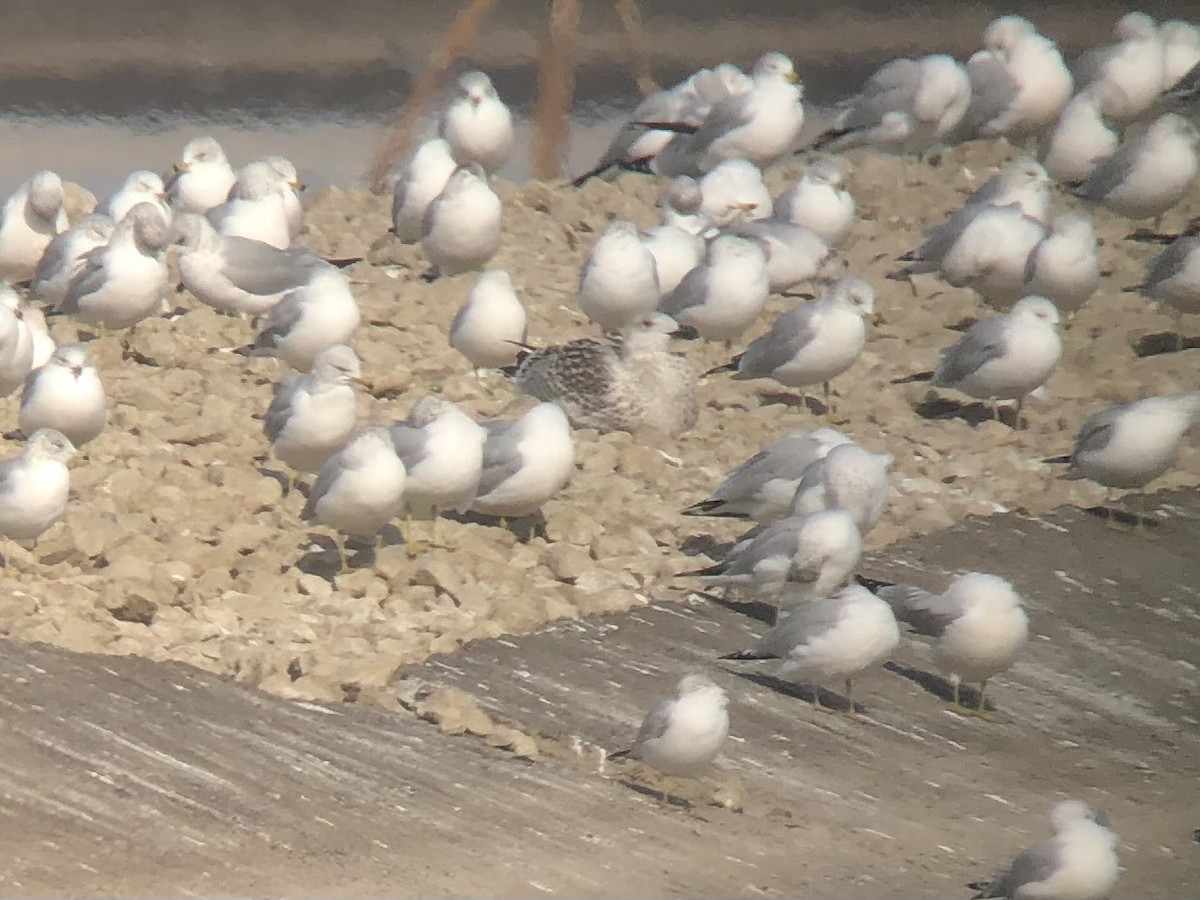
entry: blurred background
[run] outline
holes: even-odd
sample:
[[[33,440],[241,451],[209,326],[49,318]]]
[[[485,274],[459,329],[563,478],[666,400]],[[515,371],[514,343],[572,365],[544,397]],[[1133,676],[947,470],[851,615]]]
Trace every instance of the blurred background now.
[[[204,0],[195,3],[178,0],[0,0],[0,192],[7,194],[36,169],[50,168],[104,196],[132,169],[166,170],[189,138],[207,132],[221,140],[235,166],[270,152],[292,157],[308,184],[358,185],[376,148],[462,3],[452,0]],[[896,56],[943,51],[964,59],[979,46],[981,29],[994,17],[1009,11],[1027,15],[1070,56],[1105,39],[1116,19],[1131,7],[1112,2],[931,2],[909,3],[788,0],[641,0],[640,6],[652,55],[652,75],[666,86],[697,68],[728,60],[747,67],[766,49],[778,49],[794,57],[812,102],[827,103],[853,93],[877,66]],[[578,49],[578,81],[564,171],[577,172],[592,162],[639,96],[618,17],[610,0],[584,2]],[[485,68],[524,124],[532,107],[536,89],[538,44],[544,30],[547,2],[498,0],[461,67]],[[1197,0],[1155,0],[1140,7],[1158,19],[1197,16]],[[514,161],[504,174],[517,180],[527,175],[527,127]]]

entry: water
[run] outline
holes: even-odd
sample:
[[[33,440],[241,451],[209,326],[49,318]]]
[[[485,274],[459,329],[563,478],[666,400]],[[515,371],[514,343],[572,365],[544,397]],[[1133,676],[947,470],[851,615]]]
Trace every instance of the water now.
[[[236,164],[274,152],[292,157],[309,185],[359,183],[369,161],[459,4],[418,0],[361,0],[337,5],[313,0],[264,0],[251,4],[217,0],[187,5],[144,0],[117,0],[99,5],[75,0],[43,0],[37,4],[6,4],[0,57],[0,194],[6,194],[38,168],[50,168],[104,196],[133,169],[167,170],[187,140],[203,132],[219,138]],[[801,0],[642,0],[654,76],[664,85],[677,81],[694,68],[727,59],[748,66],[766,48],[793,55],[813,102],[829,102],[852,93],[879,64],[897,55],[945,51],[964,58],[977,46],[981,27],[1001,11],[1025,12],[1071,53],[1102,39],[1126,7],[1104,1],[1081,12],[1074,2],[1014,3],[818,3]],[[580,30],[578,81],[564,171],[576,172],[589,166],[637,98],[616,18],[606,3],[587,3]],[[498,1],[467,58],[488,71],[521,120],[518,151],[504,175],[518,180],[527,176],[528,118],[536,92],[536,60],[545,4],[531,0]],[[1194,3],[1154,2],[1142,7],[1158,17],[1195,15]]]

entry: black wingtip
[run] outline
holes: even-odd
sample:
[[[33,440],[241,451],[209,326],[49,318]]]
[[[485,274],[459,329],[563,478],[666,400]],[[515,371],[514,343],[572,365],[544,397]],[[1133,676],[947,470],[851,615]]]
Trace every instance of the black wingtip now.
[[[325,261],[329,264],[339,269],[344,269],[361,261],[365,258],[359,255],[354,257],[332,258],[326,258]]]
[[[721,510],[720,507],[723,501],[702,501],[686,508],[681,511],[681,515],[692,516],[701,516],[718,518],[749,519],[747,514]]]
[[[1043,459],[1042,462],[1048,464],[1070,464],[1072,461],[1072,455],[1062,455]]]
[[[693,134],[698,130],[698,126],[682,122],[638,121],[633,124],[655,130],[667,131],[679,134]]]
[[[718,563],[702,569],[693,570],[677,573],[674,577],[678,578],[691,577],[708,577],[723,574],[726,565]]]
[[[256,346],[252,344],[249,344],[234,348],[233,353],[240,356],[251,357],[256,355]]]
[[[573,179],[571,183],[574,188],[580,188],[589,180],[602,174],[607,170],[612,167],[611,163],[605,162],[582,174]]]
[[[706,377],[712,375],[724,372],[736,372],[740,365],[741,360],[744,354],[739,354],[728,362],[713,368],[703,373],[702,377]]]
[[[893,384],[902,384],[926,382],[932,381],[935,373],[932,371],[916,373],[896,379],[894,379],[889,383]]]
[[[629,758],[632,752],[631,748],[615,751],[607,754],[607,759],[618,759]]]
[[[1136,285],[1128,286],[1121,289],[1121,293],[1140,293],[1146,288],[1146,284],[1138,284]]]
[[[886,279],[894,281],[911,281],[912,273],[905,269],[898,269],[900,270],[895,270],[885,275]]]
[[[778,658],[773,655],[753,650],[746,650],[730,654],[723,655],[717,658],[721,660],[738,661],[760,661]]]
[[[896,586],[895,583],[886,581],[869,578],[860,574],[855,576],[855,581],[873,593],[877,592],[883,588]]]

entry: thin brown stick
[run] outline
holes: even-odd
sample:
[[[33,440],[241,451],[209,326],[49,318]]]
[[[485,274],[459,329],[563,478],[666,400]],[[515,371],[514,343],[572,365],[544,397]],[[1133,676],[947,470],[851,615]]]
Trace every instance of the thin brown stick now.
[[[622,26],[622,29],[638,89],[644,96],[662,89],[652,76],[651,63],[652,51],[644,26],[640,10],[635,0],[616,0],[615,7]]]
[[[445,74],[457,59],[465,55],[485,17],[497,0],[474,0],[461,9],[449,27],[440,47],[431,54],[428,67],[420,76],[405,103],[399,120],[380,146],[365,177],[373,193],[382,194],[387,190],[386,175],[396,159],[408,149],[414,127]]]
[[[548,28],[543,40],[540,55],[538,93],[534,111],[534,129],[531,168],[534,178],[547,180],[557,177],[560,171],[562,147],[567,136],[566,114],[574,94],[575,86],[575,53],[580,15],[580,0],[552,0]]]

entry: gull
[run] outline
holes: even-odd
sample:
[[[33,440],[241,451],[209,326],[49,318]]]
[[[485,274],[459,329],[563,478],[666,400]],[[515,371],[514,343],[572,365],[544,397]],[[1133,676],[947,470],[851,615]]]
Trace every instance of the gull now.
[[[1108,818],[1077,799],[1057,803],[1051,814],[1054,836],[1038,842],[1021,853],[1007,868],[988,883],[975,883],[968,886],[979,891],[973,899],[990,898],[1070,898],[1074,900],[1107,900],[1118,882],[1120,868],[1116,849],[1120,839],[1108,826]]]
[[[739,220],[770,218],[773,212],[773,202],[769,191],[763,181],[761,170],[752,163],[742,159],[732,159],[719,164],[700,179],[699,184],[701,195],[700,213],[708,223],[716,227],[723,227]]]
[[[619,337],[604,340],[582,339],[518,355],[518,363],[511,373],[512,384],[519,391],[545,401],[557,403],[576,427],[604,431],[649,429],[674,436],[691,428],[698,418],[699,408],[696,396],[697,375],[688,360],[670,351],[669,340],[679,327],[669,316],[653,313],[628,327]]]
[[[301,520],[317,522],[349,536],[370,536],[377,545],[379,532],[401,512],[406,482],[405,467],[394,450],[386,428],[376,427],[364,430],[322,464],[301,514]],[[337,546],[341,573],[348,569],[344,544]]]
[[[478,490],[482,472],[484,446],[489,433],[455,404],[432,396],[425,396],[414,405],[406,421],[392,425],[389,432],[395,451],[404,464],[407,474],[404,503],[409,522],[415,517],[432,520],[431,540],[436,542],[438,518],[443,510],[453,509],[463,513],[469,510]]]
[[[639,233],[639,239],[653,256],[660,297],[671,293],[688,273],[702,262],[706,247],[705,241],[699,235],[674,225],[661,225]]]
[[[729,342],[738,337],[759,318],[771,289],[767,271],[767,255],[761,243],[732,234],[720,234],[709,243],[702,263],[687,273],[673,291],[663,297],[658,309],[673,318],[680,326],[691,327],[704,339]]]
[[[30,329],[24,320],[23,307],[17,294],[10,286],[0,281],[0,397],[8,396],[24,383],[31,370],[34,350],[33,339]]]
[[[20,455],[0,462],[0,535],[26,545],[33,542],[59,520],[65,512],[70,488],[68,463],[77,451],[70,441],[59,432],[47,428],[36,431],[28,437]]]
[[[114,223],[119,223],[138,203],[148,203],[156,208],[166,222],[170,223],[172,218],[172,209],[165,201],[166,193],[162,178],[156,173],[144,170],[131,173],[117,190],[98,206],[98,212],[110,218]]]
[[[787,388],[802,388],[823,383],[828,397],[830,380],[849,369],[860,355],[865,345],[866,335],[864,316],[873,315],[875,290],[865,280],[854,276],[845,276],[837,282],[821,297],[799,305],[781,315],[766,333],[752,341],[745,351],[726,364],[709,371],[705,375],[723,371],[732,371],[735,380],[770,378]]]
[[[1163,48],[1163,78],[1162,89],[1163,93],[1169,92],[1200,64],[1200,26],[1180,20],[1168,20],[1159,27],[1159,33]]]
[[[77,274],[89,252],[108,243],[111,238],[115,225],[112,219],[99,213],[93,213],[86,216],[73,226],[52,239],[43,253],[35,269],[30,286],[30,293],[52,308],[60,305],[67,292],[71,279]]]
[[[850,514],[861,535],[866,535],[881,519],[889,498],[888,470],[895,459],[889,454],[877,454],[848,441],[834,446],[822,457],[812,462],[805,470],[795,490],[789,511],[791,516],[806,515],[830,509],[841,509]]]
[[[947,253],[951,250],[974,219],[988,210],[1015,204],[1024,215],[1041,223],[1048,218],[1050,197],[1048,176],[1044,168],[1033,159],[1023,158],[1008,163],[971,195],[948,219],[929,230],[918,247],[900,257],[900,261],[908,264],[899,272],[888,276],[893,278],[937,271]]]
[[[259,160],[246,165],[238,174],[236,183],[225,202],[208,210],[206,214],[216,230],[222,234],[257,240],[282,249],[289,248],[292,238],[292,229],[284,203],[284,193],[292,194],[293,187],[271,161]]]
[[[171,237],[169,225],[157,208],[148,202],[136,206],[117,224],[108,243],[88,253],[81,268],[72,279],[59,309],[87,324],[101,328],[128,328],[159,311],[168,289],[168,270],[161,256]]]
[[[1024,214],[1017,203],[1007,206],[986,208],[973,217],[942,257],[940,271],[943,278],[952,286],[972,288],[988,305],[999,310],[1009,310],[1025,293],[1026,274],[1030,255],[1046,236],[1046,229],[1041,222]]]
[[[1200,391],[1188,391],[1139,399],[1104,410],[1087,419],[1076,436],[1073,452],[1068,456],[1050,458],[1047,463],[1070,463],[1069,477],[1085,477],[1107,488],[1135,489],[1144,487],[1164,473],[1174,464],[1184,436],[1200,415]]]
[[[1007,313],[975,322],[958,341],[943,351],[934,371],[897,379],[894,383],[930,380],[934,386],[952,388],[974,398],[992,401],[993,416],[998,417],[996,401],[1015,400],[1018,428],[1024,398],[1045,384],[1061,359],[1062,343],[1058,331],[1059,314],[1053,304],[1044,297],[1025,297]]]
[[[649,247],[642,242],[635,224],[618,218],[611,222],[590,251],[581,272],[578,293],[578,304],[586,316],[606,331],[619,330],[651,313],[659,303],[660,289],[655,258]]]
[[[628,758],[640,761],[667,775],[681,777],[696,777],[711,765],[719,754],[729,734],[730,722],[727,710],[728,698],[726,692],[704,675],[691,673],[680,680],[673,695],[658,702],[645,716],[631,748],[609,754],[608,759]]]
[[[963,129],[969,136],[992,137],[1000,136],[1019,137],[1038,133],[1055,121],[1073,93],[1074,81],[1055,43],[1039,33],[1031,22],[1021,16],[1007,15],[994,20],[984,31],[984,48],[972,56],[967,65],[972,91],[972,100],[963,121]]]
[[[483,170],[472,163],[468,168],[460,166],[451,175],[442,191],[430,204],[423,219],[421,241],[422,252],[433,268],[433,275],[455,275],[464,272],[481,270],[499,249],[501,240],[502,203],[488,184]]]
[[[449,144],[443,138],[435,138],[424,141],[417,149],[404,172],[395,182],[392,211],[393,230],[402,243],[413,244],[420,242],[423,219],[430,204],[440,194],[457,166],[451,153]]]
[[[1074,192],[1086,200],[1100,204],[1120,215],[1137,219],[1158,217],[1181,201],[1189,189],[1198,171],[1197,144],[1200,140],[1200,131],[1185,118],[1168,112],[1154,121],[1141,132],[1124,143],[1113,156],[1100,162],[1086,180]]]
[[[449,334],[449,345],[466,357],[476,371],[483,368],[499,368],[515,363],[519,349],[526,343],[528,334],[526,310],[517,296],[508,273],[497,268],[482,273],[452,321]]]
[[[361,318],[358,306],[350,289],[350,282],[343,272],[332,266],[317,266],[312,269],[310,278],[303,286],[288,294],[271,308],[252,345],[237,351],[252,356],[271,356],[281,359],[298,371],[307,371],[321,352],[334,345],[348,342],[357,328]]]
[[[683,510],[683,515],[748,518],[765,525],[787,515],[797,488],[807,469],[837,446],[848,443],[850,439],[835,429],[825,427],[814,429],[795,429],[767,445],[729,473],[725,480],[705,499]]]
[[[708,172],[724,160],[743,159],[760,166],[768,165],[792,151],[803,124],[802,89],[792,61],[781,53],[771,52],[761,56],[752,73],[753,86],[746,92],[729,97],[714,105],[697,129],[681,128],[684,132],[676,137],[654,157],[650,167],[657,174],[672,177],[683,174],[695,176]],[[667,124],[654,122],[652,126]]]
[[[1149,262],[1142,283],[1126,291],[1140,291],[1144,295],[1168,305],[1180,315],[1200,313],[1200,219],[1197,219],[1156,257]]]
[[[305,189],[305,185],[301,182],[295,165],[285,157],[275,155],[264,158],[264,162],[271,166],[284,182],[279,191],[279,201],[288,225],[290,238],[294,240],[300,233],[303,223],[303,209],[299,194]]]
[[[54,429],[67,437],[75,447],[82,447],[104,431],[107,420],[107,398],[100,378],[85,346],[80,344],[65,344],[56,348],[47,364],[30,372],[21,396],[18,420],[20,429],[27,436],[42,428]]]
[[[1099,163],[1114,154],[1118,147],[1118,134],[1103,120],[1101,91],[1094,86],[1075,96],[1067,103],[1055,125],[1044,134],[1039,149],[1039,159],[1048,174],[1058,182],[1072,185],[1081,183],[1089,177]]]
[[[1115,43],[1085,52],[1073,65],[1076,83],[1081,91],[1098,82],[1107,86],[1101,95],[1104,115],[1119,123],[1127,123],[1149,110],[1162,92],[1163,78],[1163,45],[1154,19],[1142,12],[1131,12],[1122,17],[1114,28]]]
[[[856,205],[854,199],[843,186],[844,175],[841,166],[832,160],[817,160],[808,166],[801,177],[775,200],[773,217],[779,220],[802,226],[834,247],[842,246],[856,222]]]
[[[439,125],[439,134],[448,144],[455,161],[460,165],[477,163],[489,175],[493,174],[505,164],[512,150],[514,139],[512,116],[508,107],[499,97],[489,76],[480,71],[472,70],[459,75],[458,93],[442,114]]]
[[[297,472],[316,473],[329,458],[347,444],[354,432],[357,419],[357,401],[352,384],[361,381],[359,360],[351,348],[337,343],[317,356],[309,372],[285,376],[277,385],[264,419],[264,431],[275,457]]]
[[[1047,297],[1061,313],[1074,313],[1100,288],[1100,267],[1096,237],[1091,218],[1085,214],[1077,212],[1067,212],[1058,215],[1051,221],[1049,230],[1028,256],[1023,289],[1025,294]]]
[[[210,136],[200,136],[189,141],[184,147],[179,161],[174,164],[174,174],[165,187],[172,207],[176,212],[204,214],[213,208],[225,203],[236,181],[236,177],[220,144]]]
[[[661,203],[661,221],[663,225],[674,226],[694,235],[700,235],[712,225],[702,213],[704,194],[700,182],[688,176],[679,176],[671,180]]]
[[[330,267],[326,260],[300,247],[283,250],[262,241],[219,233],[205,217],[197,214],[182,214],[177,217],[174,226],[174,237],[181,250],[178,260],[180,277],[184,287],[199,301],[219,311],[232,314],[261,315],[279,303],[285,295],[302,287],[313,277],[314,271]]]
[[[933,638],[933,659],[938,668],[951,679],[954,708],[961,711],[960,686],[963,682],[980,684],[976,714],[984,714],[987,681],[1010,668],[1027,644],[1029,635],[1028,620],[1021,598],[1008,581],[996,575],[972,572],[955,579],[942,594],[937,595],[910,585],[867,582],[867,586],[890,605],[897,619],[909,625],[915,633]]]
[[[900,154],[921,154],[938,146],[961,122],[971,101],[971,83],[963,66],[947,54],[933,54],[915,59],[903,58],[891,61],[874,73],[858,95],[838,105],[831,128],[815,142],[814,148],[840,152],[859,146],[870,146],[879,151]]]
[[[784,517],[739,542],[720,562],[702,569],[681,573],[676,577],[696,577],[703,584],[748,588],[756,598],[775,603],[778,612],[784,607],[827,596],[844,584],[852,575],[861,555],[861,537],[851,515],[844,510],[832,509],[807,515]]]
[[[0,279],[16,282],[30,279],[51,240],[70,226],[63,205],[64,197],[62,181],[58,175],[49,171],[40,171],[22,185],[4,203],[0,211]]]
[[[835,250],[822,238],[807,228],[787,222],[770,219],[761,219],[750,221],[739,221],[730,225],[726,231],[745,237],[754,238],[763,244],[767,253],[767,274],[771,292],[783,293],[799,284],[816,280],[831,280],[844,270],[844,265],[838,258]]]
[[[812,704],[817,711],[826,711],[820,701],[820,684],[831,679],[844,678],[849,716],[857,714],[853,702],[852,681],[857,675],[886,661],[900,643],[899,627],[889,605],[858,584],[851,583],[832,596],[823,596],[800,603],[749,650],[727,655],[720,659],[744,661],[777,659],[783,661],[778,677],[812,682],[815,686]]]
[[[570,424],[561,408],[552,403],[540,403],[516,420],[498,420],[483,424],[487,434],[483,455],[483,466],[477,494],[471,505],[472,511],[505,519],[532,515],[564,487],[574,470],[575,453]]]
[[[22,321],[28,326],[32,339],[33,350],[31,368],[39,368],[48,362],[56,347],[54,339],[50,336],[44,314],[40,308],[19,303]]]

